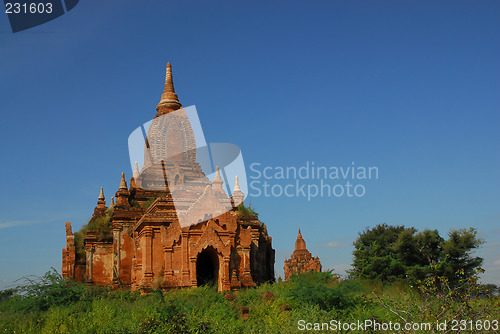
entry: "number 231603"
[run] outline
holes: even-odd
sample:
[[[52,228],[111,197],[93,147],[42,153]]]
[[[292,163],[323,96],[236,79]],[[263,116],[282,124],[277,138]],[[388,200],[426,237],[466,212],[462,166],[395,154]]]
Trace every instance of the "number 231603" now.
[[[53,6],[51,2],[45,3],[36,3],[5,3],[6,10],[5,13],[8,14],[50,14],[53,10]]]

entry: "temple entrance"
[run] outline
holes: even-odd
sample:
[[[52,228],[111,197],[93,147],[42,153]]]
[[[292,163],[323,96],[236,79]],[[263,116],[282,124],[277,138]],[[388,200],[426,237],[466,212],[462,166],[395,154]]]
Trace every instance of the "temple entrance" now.
[[[197,285],[200,286],[208,284],[212,284],[218,287],[218,274],[219,268],[218,257],[216,252],[214,248],[209,247],[198,254],[196,265],[197,281]]]

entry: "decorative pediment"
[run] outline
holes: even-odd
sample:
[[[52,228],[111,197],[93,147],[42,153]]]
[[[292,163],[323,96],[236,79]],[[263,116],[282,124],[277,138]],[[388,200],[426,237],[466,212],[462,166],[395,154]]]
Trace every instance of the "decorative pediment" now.
[[[231,249],[230,242],[227,243],[227,245],[223,242],[217,232],[212,225],[207,224],[207,227],[203,233],[200,238],[196,243],[193,248],[195,254],[197,254],[207,247],[211,246],[219,252],[224,256],[229,256]],[[213,222],[212,222],[215,226],[217,225]]]
[[[212,228],[213,229],[217,232],[219,233],[224,231],[221,226],[218,225],[214,220],[215,219],[211,219],[207,222],[207,226],[206,229]]]

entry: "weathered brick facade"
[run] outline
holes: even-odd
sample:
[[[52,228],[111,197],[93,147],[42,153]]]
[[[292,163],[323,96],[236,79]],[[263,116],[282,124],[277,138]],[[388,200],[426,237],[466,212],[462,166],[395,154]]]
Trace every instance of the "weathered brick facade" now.
[[[285,281],[287,280],[293,275],[312,271],[321,272],[322,267],[320,261],[318,257],[312,257],[311,253],[307,250],[305,241],[302,236],[299,228],[298,236],[295,245],[295,249],[289,260],[285,259],[284,266]]]
[[[232,196],[228,197],[222,186],[223,182],[218,171],[214,180],[209,182],[196,160],[193,131],[174,90],[170,63],[167,67],[165,88],[157,108],[157,113],[149,129],[146,144],[144,165],[140,173],[136,167],[128,188],[123,172],[119,188],[115,195],[116,202],[107,207],[102,189],[89,228],[79,242],[72,232],[70,222],[66,223],[66,247],[63,251],[62,275],[85,283],[146,291],[158,288],[167,289],[197,286],[212,281],[222,290],[236,289],[274,280],[274,250],[265,225],[258,220],[257,216],[240,213],[237,206],[243,202],[244,195],[236,184]],[[181,226],[180,215],[198,223]],[[159,117],[175,111],[175,116],[168,118]],[[158,160],[158,156],[169,156],[168,161]],[[206,212],[216,213],[207,216]],[[188,184],[188,188],[180,186]]]

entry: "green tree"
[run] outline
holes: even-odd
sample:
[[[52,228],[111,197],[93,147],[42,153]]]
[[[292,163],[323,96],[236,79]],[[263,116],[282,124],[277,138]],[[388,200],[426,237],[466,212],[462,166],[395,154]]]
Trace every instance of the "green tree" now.
[[[452,284],[456,283],[459,280],[468,278],[474,275],[476,268],[481,266],[483,262],[483,258],[472,256],[472,251],[480,246],[484,241],[478,238],[476,229],[471,228],[469,229],[450,230],[448,240],[442,242],[442,259],[439,268],[439,274],[449,279]]]
[[[353,277],[377,280],[389,281],[405,276],[404,268],[398,255],[393,248],[398,240],[400,234],[408,229],[403,226],[391,226],[384,223],[377,226],[371,229],[367,229],[361,233],[354,243],[355,249],[353,253],[354,256],[353,269],[350,273]]]
[[[384,281],[391,281],[404,279],[416,282],[432,275],[438,275],[446,278],[452,285],[463,279],[473,276],[476,268],[482,264],[482,258],[472,256],[472,251],[480,246],[484,242],[477,237],[477,232],[474,228],[454,230],[450,231],[448,241],[442,238],[437,230],[426,230],[419,232],[413,227],[407,228],[403,226],[391,226],[384,223],[362,232],[354,243],[355,249],[353,253],[354,257],[351,274],[354,278],[373,279]]]
[[[417,243],[418,251],[425,259],[427,264],[437,264],[440,260],[442,252],[442,244],[444,240],[439,234],[438,230],[433,230],[425,229],[424,231],[420,232],[415,235],[415,242]]]

